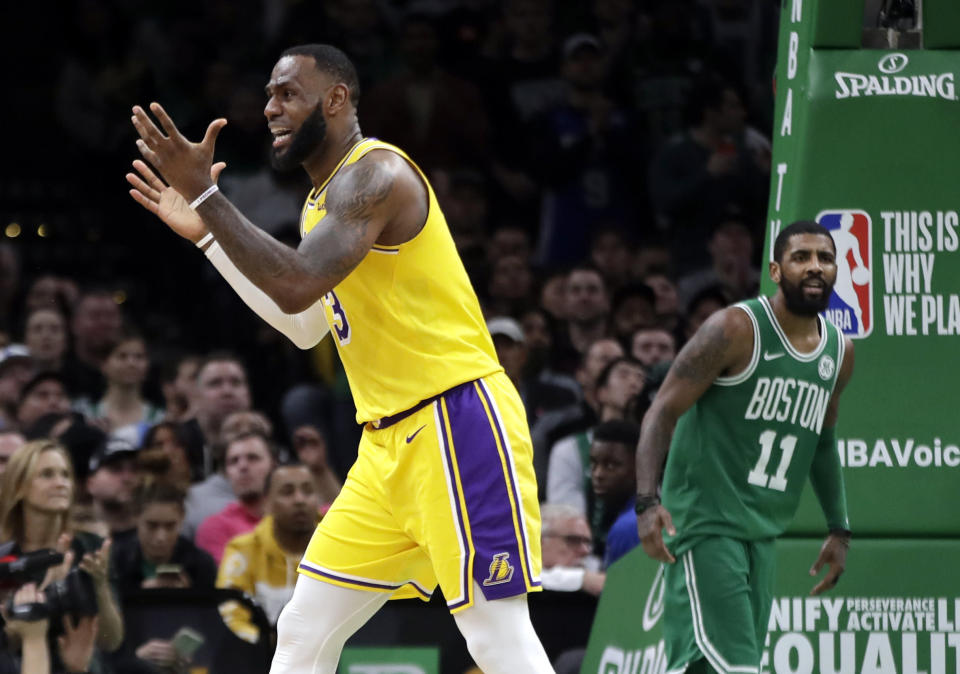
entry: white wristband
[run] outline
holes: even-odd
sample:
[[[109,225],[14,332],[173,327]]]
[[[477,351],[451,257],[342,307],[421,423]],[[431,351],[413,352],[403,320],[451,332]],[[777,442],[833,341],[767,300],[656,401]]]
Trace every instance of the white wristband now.
[[[198,248],[202,248],[214,239],[214,235],[209,232],[199,240],[195,244]]]
[[[189,204],[189,207],[194,210],[213,194],[219,191],[218,184],[213,184],[208,188]]]

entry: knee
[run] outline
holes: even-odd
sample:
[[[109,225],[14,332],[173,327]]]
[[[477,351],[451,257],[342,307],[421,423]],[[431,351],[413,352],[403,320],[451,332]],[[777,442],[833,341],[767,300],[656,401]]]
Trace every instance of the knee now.
[[[525,661],[540,650],[539,642],[525,611],[489,611],[487,606],[477,612],[476,607],[463,612],[457,621],[474,661],[486,671],[497,672],[512,670],[504,664],[518,660]],[[506,608],[506,602],[502,602],[502,608]]]
[[[313,631],[306,618],[299,609],[294,601],[290,601],[282,610],[278,619],[277,625],[278,647],[281,643],[292,645],[303,643],[308,632]]]
[[[473,629],[471,630],[462,630],[469,652],[478,664],[486,662],[495,655],[498,648],[496,638],[491,630]],[[504,646],[502,643],[499,648]]]

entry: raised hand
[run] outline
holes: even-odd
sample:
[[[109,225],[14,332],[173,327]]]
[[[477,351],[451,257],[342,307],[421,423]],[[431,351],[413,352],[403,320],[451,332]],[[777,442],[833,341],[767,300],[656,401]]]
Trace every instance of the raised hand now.
[[[69,672],[78,672],[87,671],[93,654],[98,627],[98,616],[84,617],[75,622],[70,616],[64,614],[63,619],[64,634],[58,638],[58,643],[61,659]]]
[[[55,546],[56,552],[64,555],[63,562],[56,566],[50,567],[47,571],[44,578],[39,587],[42,590],[52,583],[62,580],[73,566],[74,554],[70,547],[72,539],[70,534],[65,532],[60,535]]]
[[[147,210],[157,216],[175,232],[181,236],[195,243],[207,233],[207,228],[197,213],[189,208],[188,202],[178,191],[164,183],[144,161],[138,159],[133,162],[133,166],[140,175],[131,172],[126,174],[126,179],[133,189],[129,190],[131,197]],[[217,162],[210,167],[210,178],[215,183],[226,166],[225,162]]]
[[[158,103],[150,103],[150,109],[159,121],[163,131],[156,126],[143,108],[134,105],[131,120],[140,137],[136,143],[143,158],[159,172],[160,176],[184,198],[191,201],[212,185],[211,171],[215,142],[220,131],[228,122],[222,118],[210,122],[202,142],[194,143],[186,139],[178,130],[172,120]]]
[[[108,581],[109,571],[110,550],[112,543],[109,538],[104,540],[101,546],[97,551],[86,553],[82,558],[79,566],[90,575],[97,587],[105,587]]]
[[[654,559],[664,562],[673,563],[677,561],[667,548],[663,540],[662,532],[665,528],[670,535],[675,535],[676,531],[672,523],[672,516],[662,505],[658,504],[648,508],[637,516],[638,530],[642,546],[647,555]]]

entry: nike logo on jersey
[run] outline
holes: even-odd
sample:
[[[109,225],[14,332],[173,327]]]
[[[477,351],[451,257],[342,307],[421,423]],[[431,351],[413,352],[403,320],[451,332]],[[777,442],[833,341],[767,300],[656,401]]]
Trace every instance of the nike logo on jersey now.
[[[783,352],[776,353],[764,352],[764,361],[772,361],[784,356],[786,354]]]
[[[414,438],[415,438],[417,434],[425,428],[425,424],[419,428],[412,434],[407,436],[406,438],[406,442],[407,444],[411,443]]]

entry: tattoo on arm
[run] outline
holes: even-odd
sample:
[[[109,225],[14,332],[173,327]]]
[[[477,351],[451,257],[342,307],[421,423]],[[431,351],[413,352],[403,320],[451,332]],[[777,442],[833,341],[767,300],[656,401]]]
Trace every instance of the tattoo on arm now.
[[[671,439],[675,424],[662,415],[656,415],[650,419],[649,423],[644,424],[636,461],[637,481],[637,493],[641,495],[652,495],[656,493],[663,467],[664,461]]]
[[[389,162],[362,160],[353,165],[328,187],[326,202],[328,216],[304,241],[297,250],[277,241],[251,223],[220,193],[205,201],[201,215],[238,269],[252,282],[265,292],[287,313],[296,313],[311,305],[349,274],[368,252],[371,241],[380,232],[374,228],[384,222],[375,222],[394,185],[396,172]]]
[[[667,378],[643,423],[636,461],[638,494],[649,495],[655,493],[678,418],[726,367],[733,339],[725,327],[725,321],[711,320],[702,326],[691,340],[678,355]]]
[[[354,268],[367,250],[357,250],[356,244],[364,240],[368,233],[369,226],[378,209],[386,200],[392,191],[396,174],[381,162],[368,161],[355,164],[353,170],[343,177],[347,179],[338,185],[332,185],[327,195],[326,204],[328,216],[332,216],[338,226],[337,235],[344,244],[338,257],[329,260],[334,273],[344,275]]]
[[[731,343],[721,324],[707,324],[696,334],[686,349],[682,350],[674,365],[674,374],[683,379],[695,381],[702,381],[706,378],[713,379],[717,373],[717,364],[722,361]]]
[[[358,163],[349,176],[349,180],[328,194],[327,204],[328,212],[336,217],[338,222],[361,228],[365,232],[375,208],[384,202],[393,187],[395,175],[376,161],[367,163]]]

